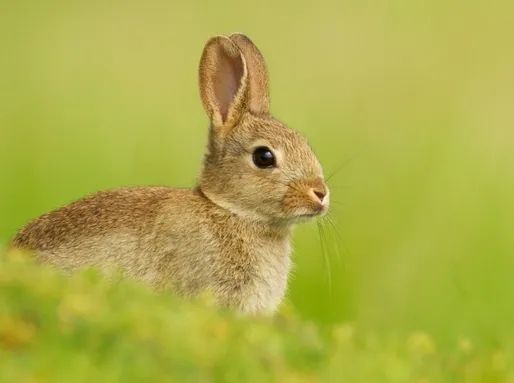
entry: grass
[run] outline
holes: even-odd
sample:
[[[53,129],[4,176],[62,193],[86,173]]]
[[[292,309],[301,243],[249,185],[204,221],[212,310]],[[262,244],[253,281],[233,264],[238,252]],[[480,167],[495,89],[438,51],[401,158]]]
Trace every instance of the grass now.
[[[510,354],[502,347],[482,347],[470,338],[456,338],[453,344],[442,347],[430,334],[423,332],[381,335],[360,329],[350,323],[322,326],[303,320],[288,305],[275,318],[241,318],[216,309],[207,298],[193,302],[180,300],[169,293],[155,294],[145,287],[128,281],[103,279],[93,270],[86,270],[69,277],[49,268],[34,264],[29,256],[18,253],[11,253],[0,257],[0,382],[139,382],[143,381],[190,382],[274,382],[431,382],[481,382],[486,383],[514,381],[514,367]]]

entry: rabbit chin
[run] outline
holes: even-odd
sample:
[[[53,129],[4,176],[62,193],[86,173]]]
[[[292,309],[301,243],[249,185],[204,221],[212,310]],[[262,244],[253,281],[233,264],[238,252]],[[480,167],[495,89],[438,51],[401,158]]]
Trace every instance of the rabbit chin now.
[[[292,215],[289,219],[293,223],[300,223],[307,222],[315,218],[321,217],[325,215],[328,211],[328,207],[324,206],[321,207],[321,208],[315,211],[303,211]]]

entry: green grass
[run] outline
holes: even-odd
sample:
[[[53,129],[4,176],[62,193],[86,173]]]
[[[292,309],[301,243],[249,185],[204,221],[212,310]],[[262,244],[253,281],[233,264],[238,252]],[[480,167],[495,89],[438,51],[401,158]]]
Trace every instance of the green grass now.
[[[503,346],[484,347],[465,337],[454,339],[454,344],[442,346],[429,334],[421,332],[383,336],[363,331],[349,323],[329,326],[318,326],[311,322],[302,320],[287,306],[274,318],[240,318],[214,308],[207,299],[194,302],[182,302],[169,293],[155,294],[143,286],[126,281],[103,279],[92,269],[67,277],[50,268],[34,265],[26,255],[11,253],[0,258],[0,278],[2,299],[0,303],[0,382],[140,382],[144,381],[189,382],[317,382],[452,382],[506,382],[514,380],[514,365],[511,357]]]
[[[294,270],[287,293],[295,324],[283,333],[276,323],[254,324],[286,344],[305,320],[318,329],[353,322],[357,341],[344,357],[314,354],[301,360],[317,360],[316,371],[333,371],[334,365],[363,376],[397,361],[388,357],[397,347],[399,370],[425,371],[406,355],[410,333],[427,332],[436,346],[435,358],[422,359],[436,370],[456,371],[469,363],[456,349],[461,340],[469,338],[477,352],[471,370],[489,370],[497,349],[511,357],[509,345],[514,337],[514,149],[514,47],[514,3],[510,0],[487,1],[348,1],[264,0],[256,4],[227,0],[214,1],[116,0],[111,2],[25,0],[0,2],[0,244],[5,244],[27,220],[97,190],[130,185],[194,186],[206,142],[208,123],[200,103],[197,85],[197,67],[203,44],[212,35],[241,31],[247,33],[263,51],[269,65],[273,114],[308,137],[331,179],[332,216],[336,229],[326,226],[328,266],[324,262],[316,224],[299,226],[294,235]],[[253,328],[253,321],[236,321],[218,313],[137,290],[141,315],[151,316],[153,311],[199,310],[198,321],[222,320],[230,330]],[[287,367],[291,349],[310,350],[310,345],[275,350]],[[38,343],[52,354],[53,344],[66,341],[57,336]],[[146,355],[125,364],[134,371],[144,367]],[[59,279],[56,296],[68,294],[72,286]],[[39,307],[35,294],[18,303]],[[121,284],[114,288],[121,297],[130,285]],[[112,301],[100,310],[122,310]],[[323,350],[339,348],[328,338]],[[0,302],[6,301],[4,284],[0,284]],[[95,363],[87,358],[69,365]],[[49,319],[48,326],[57,330],[58,322]],[[80,346],[70,346],[80,359]],[[218,352],[207,345],[204,352]]]

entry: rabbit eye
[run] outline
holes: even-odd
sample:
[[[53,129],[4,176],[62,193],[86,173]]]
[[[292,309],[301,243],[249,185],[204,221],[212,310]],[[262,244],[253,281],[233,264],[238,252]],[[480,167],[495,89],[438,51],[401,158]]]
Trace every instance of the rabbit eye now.
[[[276,164],[275,156],[269,148],[265,147],[257,147],[253,153],[253,161],[256,166],[261,169],[274,167]]]

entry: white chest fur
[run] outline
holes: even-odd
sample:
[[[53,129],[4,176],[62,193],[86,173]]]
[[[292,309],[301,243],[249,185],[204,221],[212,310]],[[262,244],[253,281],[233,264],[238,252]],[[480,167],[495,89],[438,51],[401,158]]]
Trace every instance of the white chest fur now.
[[[291,251],[289,239],[284,239],[283,241],[271,243],[264,243],[260,246],[254,249],[254,265],[251,279],[242,292],[241,310],[246,313],[273,313],[281,302],[286,292],[288,277],[291,266],[291,260],[290,255]]]

